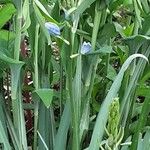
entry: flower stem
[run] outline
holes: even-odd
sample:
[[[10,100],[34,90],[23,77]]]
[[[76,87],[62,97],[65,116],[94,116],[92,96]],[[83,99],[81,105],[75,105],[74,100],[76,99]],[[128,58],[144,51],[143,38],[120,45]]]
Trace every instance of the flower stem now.
[[[38,89],[39,84],[38,81],[38,37],[39,29],[39,25],[40,24],[36,23],[35,32],[35,38],[34,53],[35,51],[34,55],[35,54],[34,58],[34,62],[35,66],[34,65],[35,74],[35,78],[34,76],[35,80],[35,89]],[[37,135],[38,121],[38,109],[39,107],[38,100],[35,101],[34,117],[34,150],[37,150]]]

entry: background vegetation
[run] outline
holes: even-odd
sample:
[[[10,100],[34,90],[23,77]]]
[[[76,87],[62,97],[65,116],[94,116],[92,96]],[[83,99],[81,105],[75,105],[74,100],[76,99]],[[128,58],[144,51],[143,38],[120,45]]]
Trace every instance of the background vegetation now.
[[[37,150],[105,150],[149,150],[150,146],[150,91],[150,67],[148,62],[150,53],[150,0],[0,0],[0,104],[0,149],[9,150],[26,150],[30,149]]]

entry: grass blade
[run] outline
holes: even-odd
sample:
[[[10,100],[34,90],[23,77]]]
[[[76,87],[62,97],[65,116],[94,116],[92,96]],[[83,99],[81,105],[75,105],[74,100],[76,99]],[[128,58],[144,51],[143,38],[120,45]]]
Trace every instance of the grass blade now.
[[[66,150],[67,139],[67,135],[69,128],[71,120],[71,117],[70,112],[71,112],[70,107],[69,101],[68,101],[65,106],[61,119],[58,131],[57,132],[55,139],[54,150],[60,150],[60,149],[62,150]]]
[[[11,148],[9,142],[5,133],[5,131],[2,125],[1,119],[0,121],[0,139],[1,143],[5,144],[4,145],[4,149],[11,150]]]

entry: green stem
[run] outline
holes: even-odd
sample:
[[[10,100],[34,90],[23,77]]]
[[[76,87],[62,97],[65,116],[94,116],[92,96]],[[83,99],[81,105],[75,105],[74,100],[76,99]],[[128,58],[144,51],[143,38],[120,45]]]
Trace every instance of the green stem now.
[[[35,29],[35,44],[34,48],[35,52],[34,54],[35,54],[34,58],[35,68],[35,89],[38,89],[39,84],[38,81],[39,83],[38,79],[39,81],[38,76],[38,35],[39,29],[39,25],[37,22]]]
[[[35,54],[34,59],[35,68],[34,66],[35,73],[35,77],[34,75],[35,81],[35,89],[38,89],[39,84],[38,81],[38,37],[39,29],[39,25],[40,24],[36,23],[35,32],[35,39],[34,52],[34,56]],[[37,135],[38,121],[38,109],[39,107],[38,100],[35,101],[34,117],[34,150],[37,150]]]
[[[134,25],[133,34],[136,35],[138,34],[139,25],[138,16],[139,14],[137,13],[139,13],[136,8],[137,7],[138,7],[137,1],[135,0],[133,0],[133,4],[135,11]]]
[[[102,13],[100,26],[101,27],[105,24],[107,16],[107,12],[105,8],[104,10],[103,8]]]
[[[74,7],[74,0],[71,0],[71,6]]]
[[[139,118],[135,134],[133,136],[132,145],[131,146],[131,150],[137,149],[138,143],[139,134],[140,134],[146,122],[147,117],[149,113],[150,102],[150,98],[148,97],[146,97],[144,101],[144,103],[142,107],[142,111],[140,115],[140,118]]]
[[[60,58],[60,118],[62,115],[62,108],[63,94],[63,67],[62,58]]]
[[[22,122],[20,122],[21,118],[22,120],[20,112],[22,111],[19,106],[19,105],[21,101],[19,98],[18,89],[18,85],[20,78],[20,72],[22,65],[19,66],[19,64],[10,64],[11,74],[11,90],[12,88],[11,94],[12,104],[12,108],[13,118],[15,129],[16,130],[19,141],[20,146],[19,144],[21,150],[23,149],[22,144],[22,133],[23,131],[21,129]],[[17,61],[19,61],[20,48],[21,38],[21,31],[22,15],[22,7],[21,5],[17,8],[17,12],[15,20],[15,30],[16,36],[14,44],[14,59]]]
[[[96,3],[95,13],[94,24],[94,26],[92,36],[92,51],[95,51],[97,37],[100,24],[102,13],[102,11],[98,9],[99,5],[100,2],[98,0]]]
[[[98,7],[100,4],[99,4],[100,2],[98,1],[96,2],[95,11],[94,26],[92,36],[92,51],[95,51],[96,46],[96,42],[99,29],[100,23],[101,21],[102,11],[99,10]],[[95,67],[97,67],[97,60],[95,59],[98,59],[98,56],[94,56],[96,57],[92,58],[91,64],[90,66],[88,75],[85,81],[85,85],[84,94],[85,92],[85,95],[90,88],[90,92],[93,86],[93,83],[91,82],[95,82],[92,80],[94,80],[96,71]],[[94,64],[95,66],[92,65]],[[92,70],[94,69],[95,71]],[[89,93],[88,95],[90,95]],[[104,21],[103,22],[104,24]]]
[[[93,68],[91,75],[90,84],[88,92],[88,97],[89,101],[92,93],[92,92],[94,84],[94,80],[95,80],[96,73],[98,62],[98,56],[96,56]]]
[[[139,26],[137,18],[135,17],[134,25],[134,29],[133,34],[135,35],[139,34],[138,33]]]
[[[80,148],[80,141],[79,143],[80,139],[79,141],[80,134],[79,129],[79,120],[78,115],[79,113],[76,107],[76,103],[75,101],[76,99],[74,95],[73,94],[73,83],[72,85],[73,79],[72,81],[73,77],[73,69],[72,71],[73,65],[73,61],[74,60],[70,59],[69,75],[68,77],[69,91],[70,99],[71,107],[72,115],[72,119],[73,135],[73,140],[72,149],[75,150],[79,150]],[[71,34],[71,55],[72,55],[74,51],[74,47],[75,35],[77,29],[79,18],[80,17],[76,18],[76,20],[74,20]]]
[[[16,17],[16,23],[15,27],[16,31],[16,35],[14,49],[14,59],[19,60],[20,50],[21,36],[21,28],[22,18],[22,14],[19,10]]]

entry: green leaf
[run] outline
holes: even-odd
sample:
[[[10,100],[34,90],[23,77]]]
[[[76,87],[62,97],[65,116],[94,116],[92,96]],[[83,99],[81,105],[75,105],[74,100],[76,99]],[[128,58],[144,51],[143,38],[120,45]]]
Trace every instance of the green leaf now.
[[[114,38],[112,37],[116,36],[116,31],[115,27],[113,23],[109,23],[105,24],[104,28],[102,30],[101,34],[99,35],[99,39],[100,39],[104,38],[102,37],[103,35],[105,40],[110,38]],[[104,43],[105,43],[105,42],[104,41]]]
[[[109,64],[108,67],[107,76],[106,77],[111,80],[114,81],[117,74],[115,69]]]
[[[33,6],[35,15],[37,19],[37,20],[39,23],[41,27],[41,29],[47,39],[49,45],[51,42],[50,36],[48,32],[48,31],[45,27],[45,21],[37,6],[34,4]]]
[[[22,0],[12,0],[18,11],[19,12],[21,12],[22,4]]]
[[[115,27],[117,32],[124,38],[131,36],[133,31],[134,25],[135,24],[130,24],[132,25],[128,26],[124,29],[119,23],[115,22],[114,21],[114,25]]]
[[[134,2],[131,0],[124,0],[123,4],[126,5],[130,5]]]
[[[150,92],[150,87],[145,86],[147,85],[142,85],[144,86],[140,86],[137,90],[136,93],[138,94],[136,95],[145,96],[143,97],[148,96],[150,97],[150,93],[149,90]]]
[[[66,150],[67,136],[67,135],[69,128],[71,120],[71,115],[70,104],[68,100],[65,105],[65,106],[61,119],[58,130],[56,135],[55,140],[54,150],[61,150],[59,149],[63,150]]]
[[[82,137],[84,137],[85,133],[88,131],[89,127],[90,117],[89,119],[90,113],[89,103],[88,102],[85,106],[85,108],[83,110],[82,117],[81,115],[80,128],[80,141],[82,141]]]
[[[15,36],[15,33],[10,31],[10,32],[7,30],[0,30],[0,36],[1,34],[0,39],[0,51],[4,53],[8,56],[12,56],[13,45]]]
[[[135,24],[130,24],[132,25],[128,26],[124,29],[124,33],[126,36],[127,37],[131,36],[133,31],[134,25]]]
[[[144,150],[148,150],[150,147],[150,130],[149,128],[144,137],[143,143],[143,145],[142,149]]]
[[[104,44],[106,45],[104,45],[98,48],[100,49],[96,50],[100,52],[100,53],[107,54],[107,53],[110,54],[111,53],[113,49],[112,50],[112,46],[108,45]]]
[[[125,0],[116,0],[112,1],[111,5],[108,7],[110,7],[110,11],[113,11],[117,9],[117,8],[121,6],[124,1]],[[111,0],[107,0],[109,1]]]
[[[84,0],[84,2],[83,0],[79,6],[78,6],[75,12],[75,14],[74,18],[76,18],[82,14],[86,9],[90,7],[90,5],[96,1],[97,0]]]
[[[7,30],[0,30],[0,36],[1,34],[0,39],[0,40],[3,39],[1,40],[6,40],[7,41],[11,40],[15,38],[15,33]]]
[[[10,136],[11,139],[14,147],[16,149],[21,149],[23,148],[19,145],[21,145],[17,135],[16,132],[15,128],[14,127],[13,123],[10,117],[11,116],[9,116],[7,111],[5,111],[6,115],[7,126]]]
[[[4,129],[2,125],[1,120],[0,121],[0,142],[4,144],[4,149],[11,150],[11,148],[8,140]]]
[[[104,46],[98,47],[98,50],[95,51],[94,52],[89,52],[89,53],[87,53],[86,55],[109,54],[112,52],[112,46],[106,45],[107,44],[103,45]],[[99,46],[99,45],[98,45]]]
[[[21,67],[23,66],[24,62],[20,61],[18,61],[9,57],[8,57],[3,53],[0,51],[0,60],[1,60],[8,64],[11,70],[11,88],[13,89],[12,92],[12,99],[16,99],[16,93],[18,85],[19,78]]]
[[[9,3],[5,5],[0,9],[0,29],[5,25],[8,20],[9,22],[9,20],[16,11],[16,10],[13,4]]]
[[[4,101],[5,101],[3,97],[2,93],[0,93],[0,109],[1,119],[0,120],[4,129],[4,131],[6,134],[8,138],[7,126],[6,123],[6,119],[5,116],[6,118],[4,111],[3,107],[4,109]],[[2,77],[1,78],[2,80]],[[1,82],[1,81],[0,80],[0,82]]]
[[[126,37],[123,31],[124,31],[123,28],[119,23],[115,22],[114,21],[114,25],[115,27],[117,32],[124,38]]]
[[[51,15],[55,20],[59,21],[60,19],[60,6],[59,8],[60,3],[59,0],[57,0],[55,3],[55,4],[52,10]]]
[[[13,1],[11,0],[0,0],[0,4],[12,3],[11,2]]]
[[[39,7],[37,8],[41,8],[39,9],[43,12],[43,16],[46,17],[44,18],[51,22],[55,23],[55,24],[59,25],[59,23],[52,18],[49,14],[45,8],[40,2],[41,1],[35,0],[34,0],[35,4]]]
[[[150,35],[150,25],[149,27],[150,21],[150,16],[148,14],[148,16],[144,18],[142,26],[143,26],[143,27],[140,33],[143,35]]]
[[[148,97],[147,96],[149,95],[146,95],[146,97],[144,101],[144,103],[142,107],[142,111],[140,115],[140,118],[139,118],[137,126],[132,140],[131,150],[137,149],[138,144],[138,140],[139,136],[142,131],[142,130],[146,123],[147,117],[150,111],[149,109],[150,105],[150,98]],[[145,145],[147,143],[149,145],[150,144],[148,141],[148,143],[145,141]],[[146,148],[145,150],[147,150]]]
[[[142,21],[141,17],[141,13],[140,8],[138,8],[141,6],[140,3],[137,2],[137,0],[133,0],[134,6],[135,11],[137,20],[138,22],[139,27],[142,27],[141,23]],[[138,6],[139,6],[139,7],[138,7]]]
[[[55,36],[58,38],[62,41],[68,45],[70,45],[69,41],[68,41],[62,37],[60,36]]]
[[[129,145],[131,145],[131,136],[127,138],[124,143],[121,144],[122,147],[121,150],[129,150]]]
[[[142,0],[141,3],[144,11],[147,15],[150,11],[149,4],[148,5],[148,0]]]
[[[0,51],[0,60],[1,60],[9,64],[22,64],[23,66],[24,62],[20,61],[16,61],[16,60],[6,56],[3,52]]]
[[[128,45],[130,50],[132,50],[132,53],[137,53],[138,50],[145,41],[150,41],[150,37],[149,36],[141,35],[134,35],[136,36],[132,36],[125,39],[124,42]]]
[[[51,104],[53,97],[53,90],[51,89],[39,89],[35,90],[35,91],[41,99],[46,107],[49,108]]]
[[[138,139],[138,145],[137,150],[139,150],[143,149],[143,145],[142,134],[140,132]]]
[[[25,0],[23,6],[23,14],[24,20],[24,24],[22,28],[22,32],[26,30],[27,30],[31,23],[30,15],[29,6],[29,0]]]

